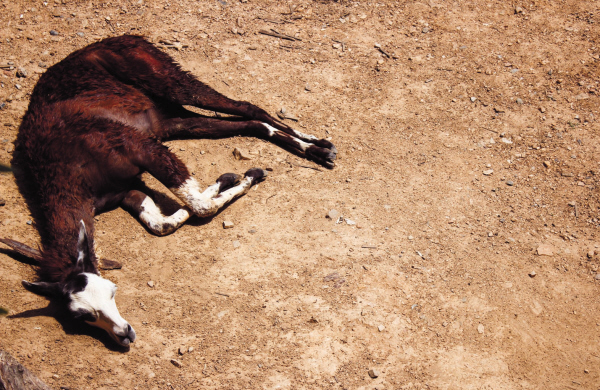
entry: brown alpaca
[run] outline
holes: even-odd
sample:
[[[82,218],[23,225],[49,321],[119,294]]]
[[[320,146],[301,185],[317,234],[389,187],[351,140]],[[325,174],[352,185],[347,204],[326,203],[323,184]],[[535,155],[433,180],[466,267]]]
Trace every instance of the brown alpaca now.
[[[219,138],[241,135],[265,138],[296,154],[333,168],[337,152],[333,144],[290,128],[250,103],[232,100],[218,93],[181,69],[170,57],[139,36],[122,36],[103,40],[77,51],[50,68],[40,79],[33,91],[30,104],[19,130],[13,162],[32,184],[41,213],[38,224],[43,248],[41,253],[14,241],[2,240],[18,251],[38,258],[39,283],[22,282],[32,292],[63,299],[74,316],[106,330],[120,345],[127,346],[135,340],[135,332],[119,313],[114,300],[116,286],[99,275],[94,247],[94,216],[106,209],[122,206],[133,212],[154,234],[163,235],[174,232],[193,214],[203,217],[211,216],[232,200],[246,193],[252,185],[266,177],[266,172],[258,168],[249,169],[243,177],[230,173],[220,176],[214,184],[203,191],[183,163],[160,142],[175,138]],[[141,172],[149,172],[175,194],[186,205],[171,216],[164,216],[149,196],[133,188]],[[203,116],[184,109],[183,104],[237,116],[224,119]]]

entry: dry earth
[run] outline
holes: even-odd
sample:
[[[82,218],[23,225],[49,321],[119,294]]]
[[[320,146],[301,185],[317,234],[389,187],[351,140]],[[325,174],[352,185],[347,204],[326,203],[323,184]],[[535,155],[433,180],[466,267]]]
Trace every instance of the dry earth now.
[[[126,33],[141,34],[161,46],[201,80],[233,98],[251,101],[274,114],[283,107],[299,121],[287,121],[301,130],[332,139],[340,151],[337,168],[327,171],[263,141],[245,138],[179,141],[168,143],[206,186],[224,172],[242,172],[251,166],[273,167],[269,178],[210,221],[194,221],[168,237],[154,237],[121,208],[97,217],[96,239],[104,257],[123,261],[124,268],[103,273],[120,287],[117,300],[122,315],[135,327],[139,339],[129,351],[120,351],[108,337],[86,325],[74,324],[49,302],[22,289],[20,280],[34,278],[34,270],[7,249],[0,252],[0,305],[10,308],[11,316],[0,318],[0,345],[55,389],[595,389],[600,388],[599,163],[599,1],[461,1],[333,2],[241,0],[88,2],[3,0],[0,6],[0,64],[5,64],[0,74],[0,161],[9,162],[19,123],[38,75],[72,51],[102,38]],[[40,240],[25,204],[9,172],[0,174],[0,235],[35,245]],[[337,223],[325,217],[332,208],[356,224]],[[235,161],[231,151],[236,147],[250,154],[252,161]],[[258,33],[272,29],[299,39],[290,41]],[[150,177],[144,178],[161,196],[173,196]],[[222,229],[224,219],[235,223],[233,229]],[[15,75],[21,66],[28,72],[24,79]],[[374,380],[368,373],[372,368],[380,373]]]

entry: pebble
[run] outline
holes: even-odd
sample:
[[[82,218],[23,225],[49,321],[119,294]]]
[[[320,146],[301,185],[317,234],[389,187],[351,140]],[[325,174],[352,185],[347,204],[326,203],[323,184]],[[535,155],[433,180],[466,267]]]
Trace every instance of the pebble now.
[[[257,230],[253,228],[254,229],[250,229],[248,232],[248,233],[253,234],[254,234],[258,231]]]
[[[587,257],[589,258],[593,258],[595,254],[595,250],[593,249],[591,250],[587,253]]]
[[[501,138],[501,141],[506,144],[511,144],[513,143],[510,139],[506,138]]]
[[[516,101],[517,104],[522,104],[524,103],[522,99],[521,98],[517,98]]]
[[[19,90],[23,87],[19,84],[15,84],[15,88]]]
[[[247,154],[236,147],[236,149],[235,147],[232,153],[237,160],[251,160],[251,157],[247,155]]]
[[[180,368],[184,365],[181,362],[175,359],[171,359],[170,362],[175,366],[179,368]]]
[[[470,98],[471,102],[474,102],[478,99],[476,97],[472,97]]]
[[[528,275],[532,278],[533,278],[537,275],[535,271],[531,271]]]
[[[234,249],[236,249],[240,247],[241,245],[240,241],[236,240],[234,242],[233,240],[233,245]]]
[[[484,326],[481,324],[479,324],[477,328],[478,333],[483,334],[484,332]]]
[[[486,170],[482,172],[483,174],[484,175],[489,176],[493,174],[493,170],[491,169],[487,169],[489,170]]]
[[[226,220],[227,221],[223,221],[223,228],[225,229],[229,229],[234,227],[234,223],[230,221]]]
[[[514,182],[510,180],[506,181],[506,184],[509,186],[513,186],[514,184]]]
[[[600,273],[598,274],[596,274],[595,277],[596,280],[600,280]]]
[[[380,372],[378,370],[374,369],[370,369],[368,372],[369,376],[374,379],[380,376]]]
[[[60,34],[55,30],[50,30],[49,34],[53,36],[57,36]]]
[[[3,199],[0,199],[0,206],[4,206],[6,203],[7,202]]]
[[[148,281],[147,284],[149,287],[153,288],[154,286],[154,282],[152,281]]]
[[[187,351],[187,347],[183,345],[179,347],[178,350],[179,355],[184,355]]]
[[[422,33],[427,33],[431,30],[427,27],[424,27],[422,30]]]
[[[192,353],[194,351],[194,347],[192,346],[191,345],[188,349],[188,353]]]
[[[27,70],[24,68],[23,67],[19,67],[17,70],[16,75],[17,77],[22,78],[26,78],[28,74]]]
[[[379,325],[378,328],[379,332],[383,332],[384,329],[385,331],[385,326],[381,325]]]
[[[25,223],[28,225],[32,225],[32,220],[29,220]]]
[[[340,214],[337,210],[333,209],[328,212],[327,217],[328,218],[335,221],[339,220]]]
[[[347,224],[348,225],[352,225],[350,226],[356,225],[356,222],[347,218],[344,219]]]
[[[546,256],[550,256],[554,255],[554,248],[552,245],[546,244],[542,244],[538,246],[537,250],[537,254],[540,256],[544,255]]]
[[[544,167],[549,168],[551,164],[551,162],[549,161],[544,161],[543,163]]]
[[[409,235],[408,238],[408,240],[412,240],[415,238],[411,235]]]
[[[305,90],[307,91],[311,91],[312,90],[310,84],[307,83],[305,86]]]
[[[80,37],[84,37],[86,35],[82,32],[77,32],[76,35]]]
[[[384,209],[389,210],[391,209],[391,205],[384,205]]]
[[[59,379],[59,375],[55,374],[51,376],[53,377],[51,378],[55,379]]]

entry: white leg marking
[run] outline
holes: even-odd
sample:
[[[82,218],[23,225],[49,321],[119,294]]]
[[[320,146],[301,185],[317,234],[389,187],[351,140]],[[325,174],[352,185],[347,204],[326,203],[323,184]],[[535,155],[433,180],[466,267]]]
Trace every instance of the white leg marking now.
[[[155,204],[150,197],[146,197],[141,205],[141,210],[139,217],[148,227],[153,232],[158,235],[165,235],[171,233],[182,225],[190,216],[189,212],[182,208],[170,216],[164,216]]]
[[[296,136],[294,139],[298,144],[298,146],[302,151],[306,151],[309,146],[310,148],[311,144],[305,142],[301,139],[300,138],[312,139],[317,140],[317,138],[313,136],[307,135],[296,131],[296,130],[292,130]],[[281,131],[268,124],[263,122],[260,122],[268,129],[270,137],[274,136],[277,132]]]
[[[178,197],[198,216],[205,217],[213,215],[222,207],[233,199],[246,193],[252,184],[252,179],[246,176],[239,184],[219,194],[218,191],[220,186],[218,182],[208,187],[204,192],[200,192],[200,186],[194,178],[190,178],[182,185],[178,188],[170,190]]]
[[[293,130],[294,134],[299,138],[310,141],[317,141],[318,139],[318,138],[312,135],[303,133],[294,129]]]

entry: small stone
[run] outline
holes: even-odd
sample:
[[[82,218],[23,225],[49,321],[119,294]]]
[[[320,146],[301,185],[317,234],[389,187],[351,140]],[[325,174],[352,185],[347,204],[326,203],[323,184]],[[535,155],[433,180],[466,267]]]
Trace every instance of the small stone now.
[[[506,181],[506,184],[509,186],[513,186],[514,184],[514,182],[510,180]]]
[[[152,281],[148,281],[147,284],[150,288],[153,288],[154,286],[154,282]]]
[[[408,240],[412,240],[415,238],[411,235],[409,235],[408,238]]]
[[[522,11],[524,11],[522,7],[518,6],[516,6],[514,11],[515,13],[516,14],[520,14],[524,12]]]
[[[347,224],[348,225],[352,225],[350,226],[356,225],[356,222],[347,218],[344,219]]]
[[[192,353],[194,351],[194,347],[192,346],[191,345],[188,349],[188,353]]]
[[[311,91],[312,90],[310,84],[307,83],[305,86],[305,90],[307,91]]]
[[[497,106],[495,106],[494,109],[495,112],[498,113],[505,113],[506,110],[504,108]]]
[[[233,156],[238,160],[251,160],[251,157],[247,155],[247,154],[236,147],[233,151]]]
[[[170,362],[175,366],[179,368],[180,368],[184,365],[181,362],[175,359],[171,359]]]
[[[187,347],[183,345],[179,347],[178,350],[179,355],[184,355],[187,351]]]
[[[494,235],[494,233],[492,232],[488,232],[488,237],[493,237]]]
[[[50,30],[49,34],[53,36],[57,36],[60,34],[55,30]]]
[[[384,209],[389,210],[391,209],[391,205],[384,205]]]
[[[600,280],[600,273],[598,274],[596,274],[595,277],[596,280]]]
[[[59,379],[59,375],[55,374],[54,375],[53,373],[52,378],[56,380],[57,379]]]
[[[234,223],[230,221],[226,221],[228,220],[224,221],[223,222],[223,228],[225,229],[229,229],[234,227]]]
[[[528,275],[532,278],[533,278],[537,275],[535,271],[531,271]]]
[[[511,144],[513,143],[510,139],[506,138],[501,138],[501,141],[506,144]]]
[[[26,222],[27,225],[32,225],[32,220],[29,220],[27,221]]]
[[[487,169],[489,170],[486,170],[482,172],[483,174],[484,175],[489,176],[493,174],[493,170],[491,169]]]
[[[248,231],[250,234],[254,234],[258,231],[257,230],[253,228]]]
[[[385,326],[381,325],[379,325],[378,328],[379,332],[383,332],[384,329],[385,331]]]
[[[38,64],[39,67],[42,68],[46,68],[47,66],[47,64],[43,62],[40,61]]]
[[[592,248],[589,252],[588,250],[587,257],[591,259],[592,258],[593,258],[595,254],[595,250],[593,249]]]
[[[86,35],[82,32],[77,32],[76,35],[80,37],[84,37]]]
[[[372,369],[368,371],[368,375],[372,378],[374,379],[380,376],[380,372],[379,371],[375,369]]]
[[[239,248],[241,245],[240,241],[236,240],[234,242],[233,240],[233,244],[232,242],[234,249],[235,249]]]
[[[15,88],[19,90],[23,87],[19,84],[15,84]]]
[[[517,104],[523,104],[524,102],[521,98],[517,98],[516,101]]]
[[[549,161],[544,161],[543,163],[544,167],[549,168],[551,164],[551,162]]]
[[[547,110],[543,107],[540,107],[538,108],[541,113],[545,113],[546,111]]]
[[[24,68],[23,67],[19,67],[17,70],[16,75],[17,77],[22,78],[26,78],[28,74],[27,70]]]
[[[478,99],[476,97],[472,97],[470,98],[471,102],[474,102]]]
[[[422,33],[427,33],[431,30],[427,27],[424,27],[422,30]]]
[[[584,373],[589,374],[590,371],[588,369],[584,369]]]
[[[540,256],[544,255],[545,256],[550,256],[554,255],[554,248],[552,245],[546,244],[542,244],[538,246],[537,250],[537,254]]]
[[[327,217],[328,218],[332,220],[337,222],[340,216],[340,214],[337,210],[333,209],[328,212]]]
[[[7,205],[6,204],[6,201],[4,199],[0,199],[0,207],[3,206]]]
[[[477,328],[477,330],[479,334],[483,334],[484,332],[484,326],[481,324],[479,324]]]

